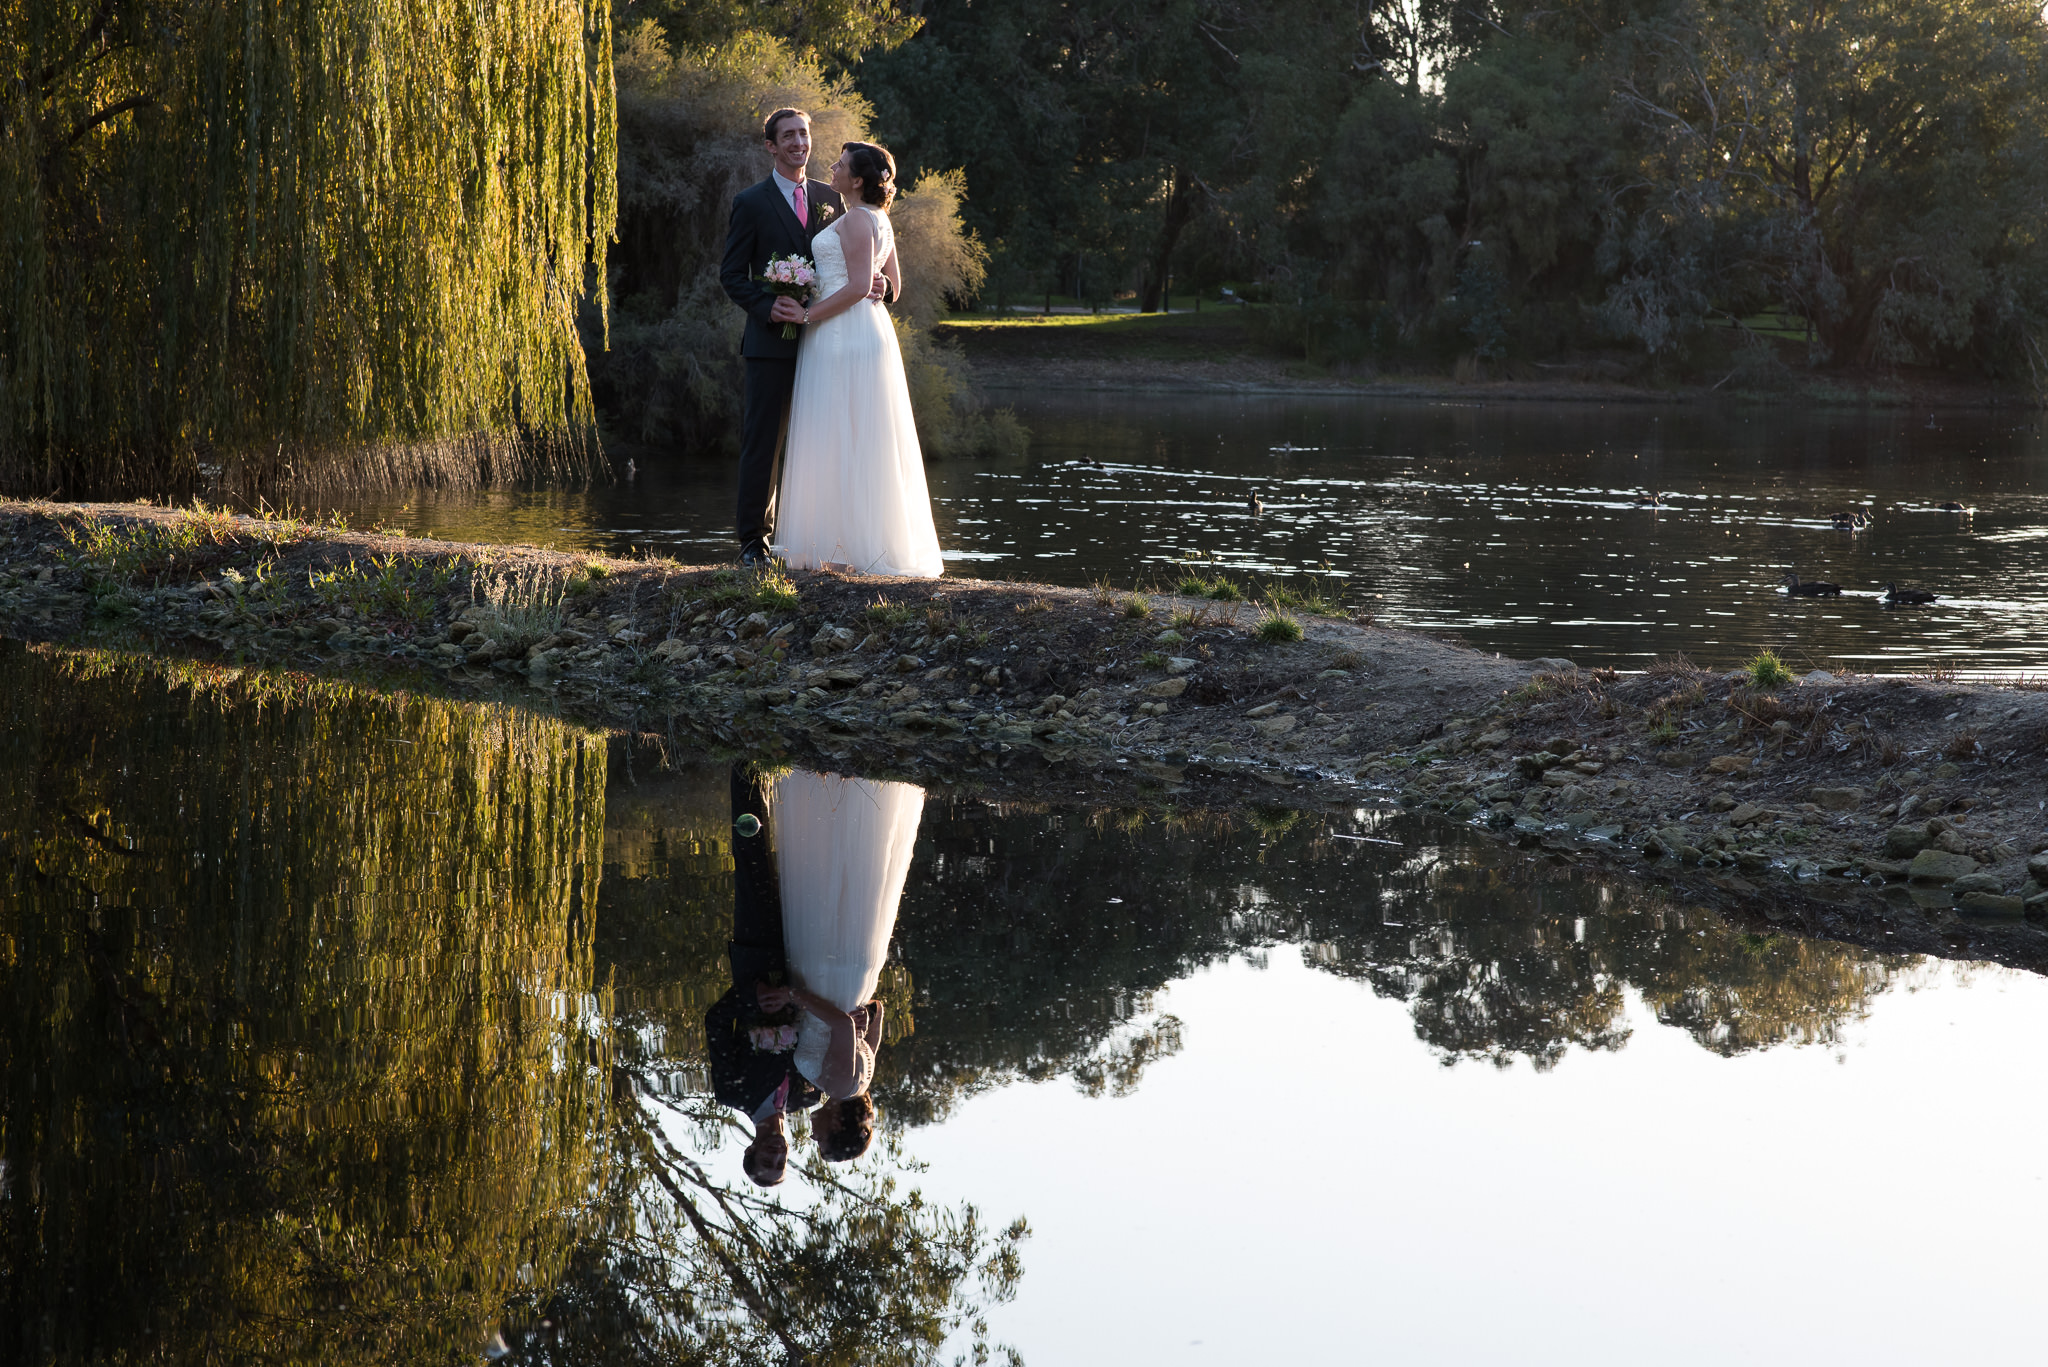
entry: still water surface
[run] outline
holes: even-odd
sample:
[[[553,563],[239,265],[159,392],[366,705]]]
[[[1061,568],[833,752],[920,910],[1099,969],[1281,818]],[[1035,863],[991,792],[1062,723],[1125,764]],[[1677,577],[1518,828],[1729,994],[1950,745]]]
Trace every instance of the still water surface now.
[[[1889,1362],[2033,1360],[2048,1172],[2038,1042],[2048,1030],[2048,984],[2029,974],[1734,929],[1714,916],[1392,812],[1122,812],[910,791],[901,893],[863,849],[859,783],[798,851],[778,824],[740,834],[732,765],[649,751],[510,709],[359,692],[271,675],[0,647],[0,825],[8,854],[0,922],[0,1357],[17,1361],[477,1361],[756,1361],[835,1348],[859,1363],[911,1362],[969,1347],[975,1316],[1029,1362]],[[735,907],[789,854],[840,880],[839,905],[883,920],[877,1146],[853,1165],[818,1164],[799,1121],[791,1180],[765,1193],[739,1167],[749,1124],[709,1095],[725,1076],[706,1031],[731,992]]]
[[[2048,435],[2038,414],[1461,403],[1306,397],[1071,395],[1013,396],[1034,437],[1031,455],[1015,462],[936,462],[929,471],[942,539],[957,572],[1068,584],[1169,582],[1188,559],[1209,559],[1254,584],[1273,577],[1322,586],[1386,623],[1454,631],[1479,648],[1627,667],[1680,650],[1707,664],[1733,664],[1768,646],[1798,662],[1897,672],[1941,662],[1994,673],[2048,667]],[[634,484],[583,491],[501,492],[365,505],[358,513],[464,540],[530,540],[587,549],[647,548],[695,563],[730,556],[731,462],[639,452]],[[1888,611],[1877,601],[1889,580],[1941,593],[1936,606]],[[1840,599],[1788,599],[1784,571],[1841,585]],[[1833,529],[1832,513],[1868,507],[1876,524],[1860,534]],[[1662,507],[1634,506],[1656,492]]]

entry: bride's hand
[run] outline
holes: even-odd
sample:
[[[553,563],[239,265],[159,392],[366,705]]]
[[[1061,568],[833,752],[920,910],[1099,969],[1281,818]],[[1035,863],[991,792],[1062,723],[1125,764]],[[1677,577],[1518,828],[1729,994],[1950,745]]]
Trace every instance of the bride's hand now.
[[[788,1006],[794,999],[792,989],[787,986],[769,986],[764,984],[757,986],[757,1004],[764,1013],[778,1011]]]
[[[882,300],[885,295],[886,278],[881,272],[876,272],[873,277],[872,286],[867,298],[876,301]]]
[[[794,299],[788,296],[777,296],[771,308],[771,321],[781,323],[802,323],[804,319],[804,308]]]

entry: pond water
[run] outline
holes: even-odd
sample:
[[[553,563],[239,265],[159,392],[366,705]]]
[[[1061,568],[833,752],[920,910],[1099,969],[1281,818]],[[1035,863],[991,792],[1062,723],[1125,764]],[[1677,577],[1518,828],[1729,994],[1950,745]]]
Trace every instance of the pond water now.
[[[1390,811],[1145,811],[1043,806],[644,749],[529,713],[244,671],[0,646],[0,1360],[758,1362],[812,1354],[863,1364],[947,1360],[985,1334],[1037,1364],[1385,1359],[1403,1362],[2032,1361],[2048,1173],[2038,1042],[2048,1025],[2048,984],[2033,975],[1734,928],[1715,915]],[[752,1120],[712,1095],[784,1069],[780,1057],[732,1047],[735,938],[829,908],[875,946],[877,1143],[857,1162],[826,1166],[800,1119],[788,1181],[763,1190],[741,1168]],[[789,963],[820,951],[792,928]]]
[[[942,539],[957,572],[1076,585],[1169,583],[1191,558],[1222,566],[1250,586],[1279,578],[1301,589],[1315,584],[1384,623],[1455,632],[1477,648],[1628,668],[1680,650],[1709,665],[1732,665],[1769,646],[1797,663],[1891,673],[1942,664],[1990,674],[2048,666],[2048,428],[2037,413],[1399,401],[1338,398],[1103,394],[1005,395],[1034,434],[1030,456],[1011,462],[938,461],[929,470]],[[524,540],[615,552],[633,545],[698,563],[731,555],[732,462],[638,451],[633,484],[579,491],[499,492],[365,504],[357,514],[465,540]],[[1940,593],[1934,606],[1886,610],[1878,600],[1889,581]],[[1841,598],[1788,598],[1785,571],[1841,585]],[[1832,513],[1868,507],[1875,525],[1859,533],[1834,530]],[[1655,492],[1663,507],[1634,506]]]

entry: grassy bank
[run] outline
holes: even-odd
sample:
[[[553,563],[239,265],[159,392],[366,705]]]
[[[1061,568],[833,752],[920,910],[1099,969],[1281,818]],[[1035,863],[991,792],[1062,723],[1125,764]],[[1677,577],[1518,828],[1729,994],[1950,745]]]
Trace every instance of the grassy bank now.
[[[978,383],[992,389],[1058,389],[1337,394],[1392,398],[1486,398],[1510,401],[1785,403],[1850,407],[2039,407],[2041,397],[2027,390],[1910,367],[1810,370],[1799,360],[1804,346],[1784,335],[1765,338],[1776,355],[1767,365],[1689,373],[1660,370],[1639,354],[1623,351],[1513,359],[1478,366],[1468,360],[1439,365],[1414,361],[1316,361],[1274,341],[1255,307],[1211,306],[1200,312],[1154,314],[955,315],[933,330],[937,339],[956,345],[973,365]]]
[[[1709,902],[1859,941],[2048,965],[2048,810],[2048,691],[1925,680],[1717,673],[1672,660],[1631,678],[1554,661],[1510,662],[1438,639],[1260,604],[1171,595],[968,580],[909,581],[578,557],[529,547],[460,545],[355,532],[342,526],[148,507],[0,504],[0,633],[25,641],[76,642],[382,680],[389,685],[511,697],[579,720],[862,772],[900,772],[1035,799],[1343,805],[1377,793],[1566,858],[1626,869]]]

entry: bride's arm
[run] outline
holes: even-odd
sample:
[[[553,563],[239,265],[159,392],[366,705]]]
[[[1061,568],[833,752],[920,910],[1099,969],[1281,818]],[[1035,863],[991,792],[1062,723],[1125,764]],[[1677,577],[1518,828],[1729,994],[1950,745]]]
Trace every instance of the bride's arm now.
[[[880,999],[875,999],[868,1004],[863,1035],[872,1050],[878,1053],[882,1043],[883,1004]]]
[[[845,311],[868,296],[875,271],[874,251],[876,236],[868,215],[848,212],[837,229],[847,269],[847,284],[810,307],[807,321],[816,324]]]
[[[886,258],[879,267],[880,272],[891,282],[893,299],[901,301],[903,293],[903,285],[899,257],[893,240]]]
[[[829,1001],[801,987],[793,987],[791,992],[798,1005],[827,1024],[830,1034],[819,1076],[811,1080],[830,1096],[848,1095],[856,1088],[855,1041],[858,1028],[852,1016]]]

